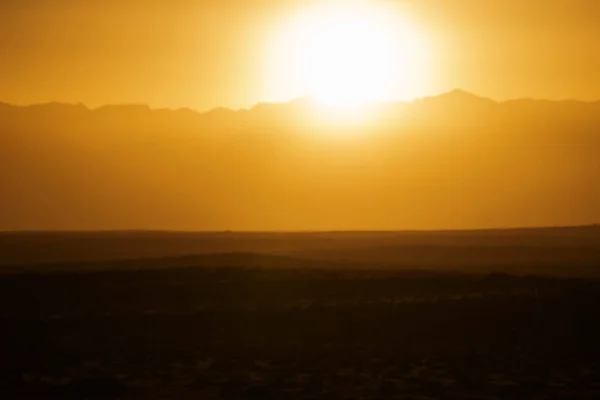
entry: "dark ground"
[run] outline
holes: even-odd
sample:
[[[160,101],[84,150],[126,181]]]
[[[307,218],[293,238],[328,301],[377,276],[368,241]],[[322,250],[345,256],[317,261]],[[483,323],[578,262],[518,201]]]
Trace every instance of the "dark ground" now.
[[[310,246],[279,240],[289,248],[273,256],[238,252],[228,254],[111,261],[89,243],[120,243],[108,233],[87,240],[91,262],[67,262],[72,253],[85,254],[86,247],[55,235],[18,234],[0,236],[0,247],[11,251],[0,277],[0,394],[1,398],[250,399],[555,399],[600,398],[600,287],[597,236],[539,231],[525,240],[508,233],[482,234],[479,241],[446,234],[443,242],[428,236],[372,237],[307,236],[309,243],[321,243],[321,256],[314,249],[310,260],[292,257],[291,248],[302,248],[306,257]],[[389,254],[417,257],[419,253],[430,260],[461,253],[468,268],[453,268],[457,259],[420,271],[390,261]],[[370,263],[358,256],[355,263],[323,254],[342,253],[344,242],[349,255],[387,248],[386,263]],[[30,259],[54,253],[53,264],[24,263],[29,242]],[[515,248],[527,248],[527,254],[537,254],[538,265]],[[240,249],[231,244],[221,250],[256,250],[256,246]],[[503,252],[504,263],[489,257]],[[141,239],[131,232],[127,243]],[[567,254],[572,264],[556,255]],[[56,242],[69,251],[60,253]],[[106,253],[116,250],[105,244]],[[561,271],[552,277],[547,271]]]

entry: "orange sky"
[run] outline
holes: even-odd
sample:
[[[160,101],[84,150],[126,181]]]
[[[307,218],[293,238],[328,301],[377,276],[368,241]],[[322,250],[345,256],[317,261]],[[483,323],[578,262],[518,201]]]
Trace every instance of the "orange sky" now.
[[[0,7],[0,101],[22,104],[52,101],[83,102],[92,107],[107,103],[147,103],[154,107],[187,107],[205,109],[217,106],[245,107],[260,101],[272,100],[263,80],[268,61],[264,47],[276,32],[275,27],[310,2],[297,0],[178,0],[128,0],[3,0]],[[429,85],[432,94],[458,87],[497,99],[519,97],[600,99],[600,0],[387,0],[394,3],[431,40],[434,63]]]

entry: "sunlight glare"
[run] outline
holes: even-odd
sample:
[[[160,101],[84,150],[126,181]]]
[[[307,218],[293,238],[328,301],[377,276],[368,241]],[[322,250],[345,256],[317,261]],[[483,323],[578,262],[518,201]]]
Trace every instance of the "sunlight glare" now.
[[[281,92],[285,89],[292,96],[308,95],[327,105],[355,107],[373,101],[411,100],[427,91],[427,69],[428,47],[419,31],[400,16],[397,10],[380,1],[348,1],[325,2],[298,12],[292,22],[288,22],[283,31],[278,33],[272,56],[272,67],[269,80]]]

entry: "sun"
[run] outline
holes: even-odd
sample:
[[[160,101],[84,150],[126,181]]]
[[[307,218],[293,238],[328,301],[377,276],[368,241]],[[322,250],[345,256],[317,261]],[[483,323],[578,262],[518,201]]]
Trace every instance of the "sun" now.
[[[386,2],[374,0],[347,0],[322,2],[295,13],[294,18],[276,33],[276,39],[272,51],[269,79],[270,83],[282,96],[310,96],[327,105],[355,107],[369,102],[413,99],[426,91],[428,49],[423,36],[416,28],[401,18],[400,13]]]
[[[346,5],[327,8],[320,10],[308,18],[307,25],[303,30],[304,43],[298,49],[301,60],[301,79],[306,82],[308,92],[317,99],[327,104],[342,105],[353,105],[385,96],[393,78],[393,47],[390,32],[378,23],[378,15],[373,15],[372,9],[363,10]]]

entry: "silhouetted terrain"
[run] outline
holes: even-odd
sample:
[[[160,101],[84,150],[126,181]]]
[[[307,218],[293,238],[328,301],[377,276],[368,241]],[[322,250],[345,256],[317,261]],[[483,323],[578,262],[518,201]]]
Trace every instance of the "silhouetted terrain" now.
[[[224,266],[233,265],[254,267],[258,265],[288,268],[292,266],[305,268],[341,266],[356,269],[408,269],[447,270],[482,273],[496,272],[581,277],[600,277],[600,226],[473,231],[357,232],[150,232],[43,232],[0,233],[0,272],[22,272],[27,269],[40,272],[56,270],[75,272],[131,267],[140,264],[140,268],[186,267],[191,265]]]
[[[497,102],[457,90],[440,96],[417,100],[411,103],[382,104],[375,108],[371,121],[346,123],[334,119],[312,102],[303,99],[283,104],[260,104],[249,110],[216,109],[202,114],[189,110],[152,110],[145,106],[108,106],[91,110],[82,105],[51,104],[22,107],[0,104],[0,208],[0,230],[103,230],[107,229],[238,230],[456,229],[522,226],[580,225],[600,222],[600,162],[600,102],[524,100]]]
[[[76,233],[8,233],[0,235],[3,270],[0,281],[0,388],[3,398],[208,399],[591,399],[600,396],[600,326],[597,322],[600,299],[598,227],[573,228],[440,232],[216,233],[132,232]]]
[[[110,106],[97,109],[57,104],[22,107],[0,105],[0,230],[0,296],[0,396],[10,398],[379,399],[557,399],[600,397],[600,325],[596,322],[600,303],[600,231],[600,193],[600,103],[521,100],[500,103],[457,91],[409,103],[378,105],[373,122],[350,125],[327,118],[311,101],[259,105],[250,110],[217,109],[203,114],[188,110],[152,110],[143,106]],[[568,226],[581,226],[503,230],[393,231],[397,229],[488,228],[502,226]],[[326,229],[375,229],[391,231],[330,231]]]

